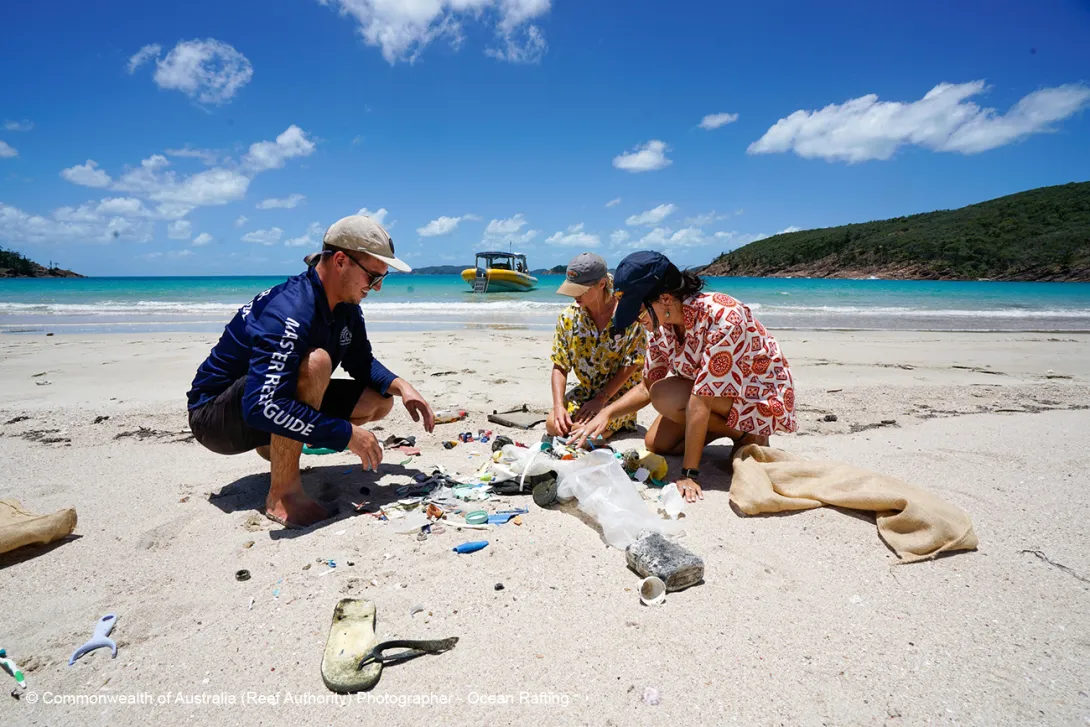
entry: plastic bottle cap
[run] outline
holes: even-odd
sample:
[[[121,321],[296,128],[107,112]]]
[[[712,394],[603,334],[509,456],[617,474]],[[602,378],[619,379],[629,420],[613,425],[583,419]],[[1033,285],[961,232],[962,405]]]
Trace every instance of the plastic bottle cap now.
[[[648,606],[659,605],[664,602],[666,594],[666,587],[664,582],[657,577],[651,576],[643,580],[640,585],[640,599],[643,604]]]
[[[487,512],[483,510],[479,510],[475,511],[472,511],[466,514],[465,520],[468,524],[479,525],[487,523],[489,516]]]

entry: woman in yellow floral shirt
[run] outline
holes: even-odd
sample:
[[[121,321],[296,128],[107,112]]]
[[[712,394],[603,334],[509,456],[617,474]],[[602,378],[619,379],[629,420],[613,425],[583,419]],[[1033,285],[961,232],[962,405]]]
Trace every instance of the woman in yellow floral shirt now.
[[[572,260],[567,269],[566,280],[556,292],[576,298],[559,316],[553,342],[551,384],[553,407],[546,424],[547,432],[553,436],[578,435],[589,421],[606,405],[630,390],[642,380],[647,342],[644,328],[637,321],[615,335],[610,324],[617,302],[612,293],[612,285],[604,259],[592,253],[583,253]],[[610,420],[602,437],[607,438],[620,429],[634,430],[637,416],[633,413]],[[572,390],[565,392],[568,372],[574,373],[578,383]]]

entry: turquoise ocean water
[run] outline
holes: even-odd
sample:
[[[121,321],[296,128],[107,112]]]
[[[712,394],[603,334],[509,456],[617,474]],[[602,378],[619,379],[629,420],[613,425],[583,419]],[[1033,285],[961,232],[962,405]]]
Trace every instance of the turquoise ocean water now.
[[[708,290],[727,292],[749,305],[765,326],[775,329],[1090,331],[1090,283],[1016,283],[746,278],[709,278]],[[241,305],[258,293],[282,281],[284,277],[158,277],[0,280],[0,333],[178,331],[217,332]],[[381,291],[364,300],[363,309],[370,330],[441,329],[499,325],[543,329],[551,328],[559,311],[569,300],[555,294],[563,276],[541,276],[538,289],[522,293],[473,294],[458,276],[390,275]]]

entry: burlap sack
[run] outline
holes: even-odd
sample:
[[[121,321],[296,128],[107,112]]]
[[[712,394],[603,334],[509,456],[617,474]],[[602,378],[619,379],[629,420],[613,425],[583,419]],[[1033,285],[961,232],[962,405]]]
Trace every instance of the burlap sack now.
[[[67,536],[73,532],[77,522],[77,515],[74,507],[57,511],[49,515],[40,515],[25,511],[17,500],[0,500],[0,554],[5,553],[30,544],[46,544]]]
[[[978,543],[970,518],[965,512],[935,495],[890,476],[834,461],[805,460],[782,450],[748,444],[735,452],[733,462],[734,473],[730,493],[731,500],[744,514],[751,515],[817,508],[826,505],[874,512],[880,536],[905,563],[928,559],[946,551],[976,549]]]

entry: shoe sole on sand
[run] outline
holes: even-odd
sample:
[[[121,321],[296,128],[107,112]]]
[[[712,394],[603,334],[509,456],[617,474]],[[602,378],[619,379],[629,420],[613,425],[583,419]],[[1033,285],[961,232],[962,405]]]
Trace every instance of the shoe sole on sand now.
[[[327,688],[336,693],[352,693],[371,689],[378,683],[382,669],[381,662],[372,663],[361,669],[357,668],[364,656],[378,644],[375,632],[376,607],[373,602],[355,599],[341,599],[335,608],[321,667],[322,678]]]

